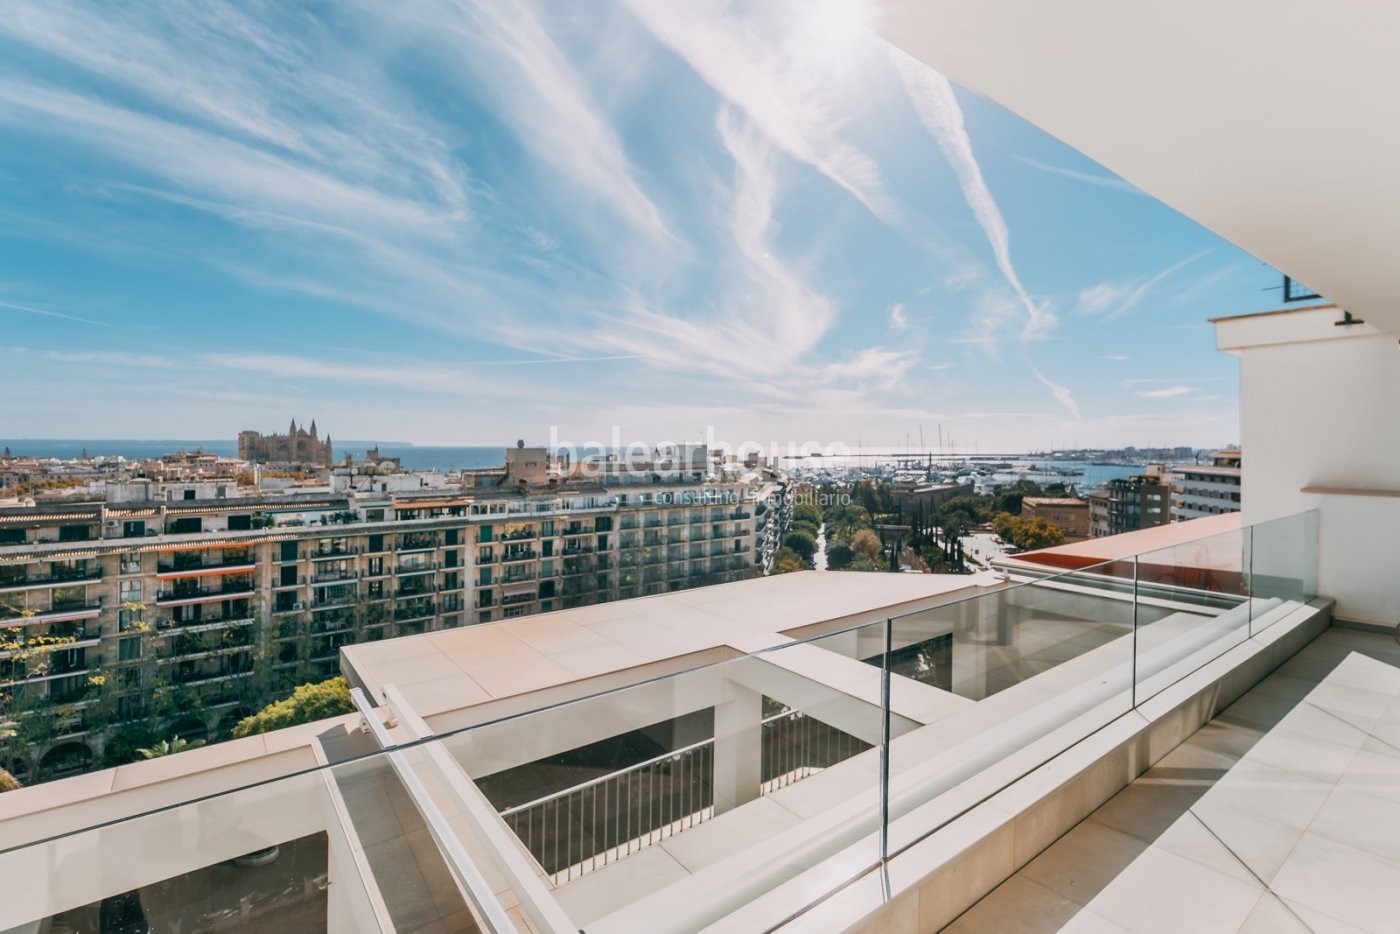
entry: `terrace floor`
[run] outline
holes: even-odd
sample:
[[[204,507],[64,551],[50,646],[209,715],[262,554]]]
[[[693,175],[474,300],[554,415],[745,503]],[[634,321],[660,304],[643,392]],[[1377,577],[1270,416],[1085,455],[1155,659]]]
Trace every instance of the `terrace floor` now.
[[[961,934],[990,931],[1030,934],[1053,931],[1104,932],[1394,932],[1400,915],[1400,707],[1400,645],[1388,635],[1333,627],[956,920],[947,930]]]

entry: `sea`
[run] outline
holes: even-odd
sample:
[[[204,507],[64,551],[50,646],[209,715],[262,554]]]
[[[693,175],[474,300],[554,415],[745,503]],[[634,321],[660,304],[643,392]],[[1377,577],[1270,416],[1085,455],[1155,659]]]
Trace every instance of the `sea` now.
[[[7,447],[14,455],[68,460],[86,454],[91,457],[121,457],[131,460],[150,459],[178,451],[201,451],[229,457],[237,456],[236,441],[226,439],[214,440],[52,439],[0,439],[0,451]],[[381,456],[400,457],[404,469],[450,471],[504,466],[506,446],[418,446],[403,442],[337,441],[334,448],[337,459],[347,452],[361,458],[365,450],[378,445]]]
[[[16,455],[67,460],[84,456],[122,457],[131,460],[150,459],[178,451],[200,451],[231,457],[236,456],[236,442],[228,439],[197,440],[179,439],[0,439],[0,451],[7,447]],[[506,446],[420,446],[405,442],[338,441],[334,444],[337,458],[348,452],[360,458],[365,450],[377,445],[382,456],[400,457],[404,469],[447,472],[503,466]],[[1012,471],[997,473],[992,482],[1008,483],[1023,477],[1045,484],[1062,482],[1082,492],[1102,488],[1109,480],[1143,472],[1139,466],[1055,460],[1014,454],[999,458],[1013,465]],[[891,464],[902,459],[892,448],[890,452],[866,453],[860,456],[782,457],[783,466],[797,474],[811,476],[822,471]],[[1054,475],[1056,470],[1076,471],[1075,475]],[[950,461],[964,461],[964,455],[941,458]],[[936,463],[941,459],[935,455],[928,459]]]

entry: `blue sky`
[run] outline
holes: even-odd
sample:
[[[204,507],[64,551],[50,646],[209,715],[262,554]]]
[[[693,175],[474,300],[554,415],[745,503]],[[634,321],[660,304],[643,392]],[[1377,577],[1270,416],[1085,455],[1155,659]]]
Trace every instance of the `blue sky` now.
[[[728,441],[898,444],[922,430],[983,451],[1073,445],[1221,444],[1237,439],[1237,364],[1215,350],[1206,318],[1275,306],[1275,272],[992,103],[951,85],[863,30],[850,0],[738,3],[625,0],[615,3],[379,2],[120,5],[14,0],[0,19],[0,369],[8,378],[0,437],[232,437],[240,428],[280,429],[294,414],[340,436],[456,445],[546,439],[552,426],[568,440],[700,437],[708,425]]]

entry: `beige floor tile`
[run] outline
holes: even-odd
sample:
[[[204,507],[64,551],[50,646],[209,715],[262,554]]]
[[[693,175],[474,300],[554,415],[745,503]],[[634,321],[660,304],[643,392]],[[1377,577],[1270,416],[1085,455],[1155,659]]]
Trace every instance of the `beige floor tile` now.
[[[1250,872],[1267,883],[1273,879],[1303,835],[1303,828],[1255,811],[1236,808],[1223,804],[1202,802],[1193,809],[1193,813],[1214,836],[1221,841]]]
[[[1145,842],[1108,827],[1091,818],[1082,822],[1021,870],[1021,874],[1062,897],[1081,905],[1088,905],[1114,878],[1143,853],[1147,846]]]
[[[1375,934],[1394,934],[1400,914],[1400,863],[1316,834],[1306,834],[1273,881],[1273,890],[1282,897]]]
[[[1313,934],[1313,929],[1308,925],[1282,900],[1270,893],[1265,893],[1256,904],[1237,934]]]
[[[1400,860],[1400,801],[1339,787],[1329,798],[1307,830],[1390,859]]]
[[[1066,899],[1018,873],[1009,879],[966,912],[945,930],[950,934],[985,934],[990,931],[999,934],[1049,934],[1060,930],[1063,925],[1082,910],[1082,906]]]
[[[1111,882],[1091,903],[1092,910],[1138,934],[1179,934],[1183,932],[1232,932],[1241,927],[1265,889],[1257,883],[1240,881],[1157,847],[1151,847]]]

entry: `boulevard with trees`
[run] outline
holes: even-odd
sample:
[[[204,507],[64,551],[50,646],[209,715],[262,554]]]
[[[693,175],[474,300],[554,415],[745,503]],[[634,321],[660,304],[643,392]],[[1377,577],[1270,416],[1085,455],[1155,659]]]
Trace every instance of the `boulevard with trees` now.
[[[837,486],[833,484],[798,487],[792,523],[775,558],[775,573],[809,569],[813,564],[819,535],[824,527],[826,543],[826,568],[835,571],[898,571],[903,564],[939,573],[970,573],[962,541],[974,531],[990,531],[1019,551],[1058,546],[1065,539],[1062,530],[1042,518],[1021,516],[1023,499],[1038,496],[1060,497],[1075,495],[1060,482],[1043,486],[1027,479],[982,495],[971,488],[930,510],[918,503],[910,510],[901,510],[888,483],[876,480]]]

